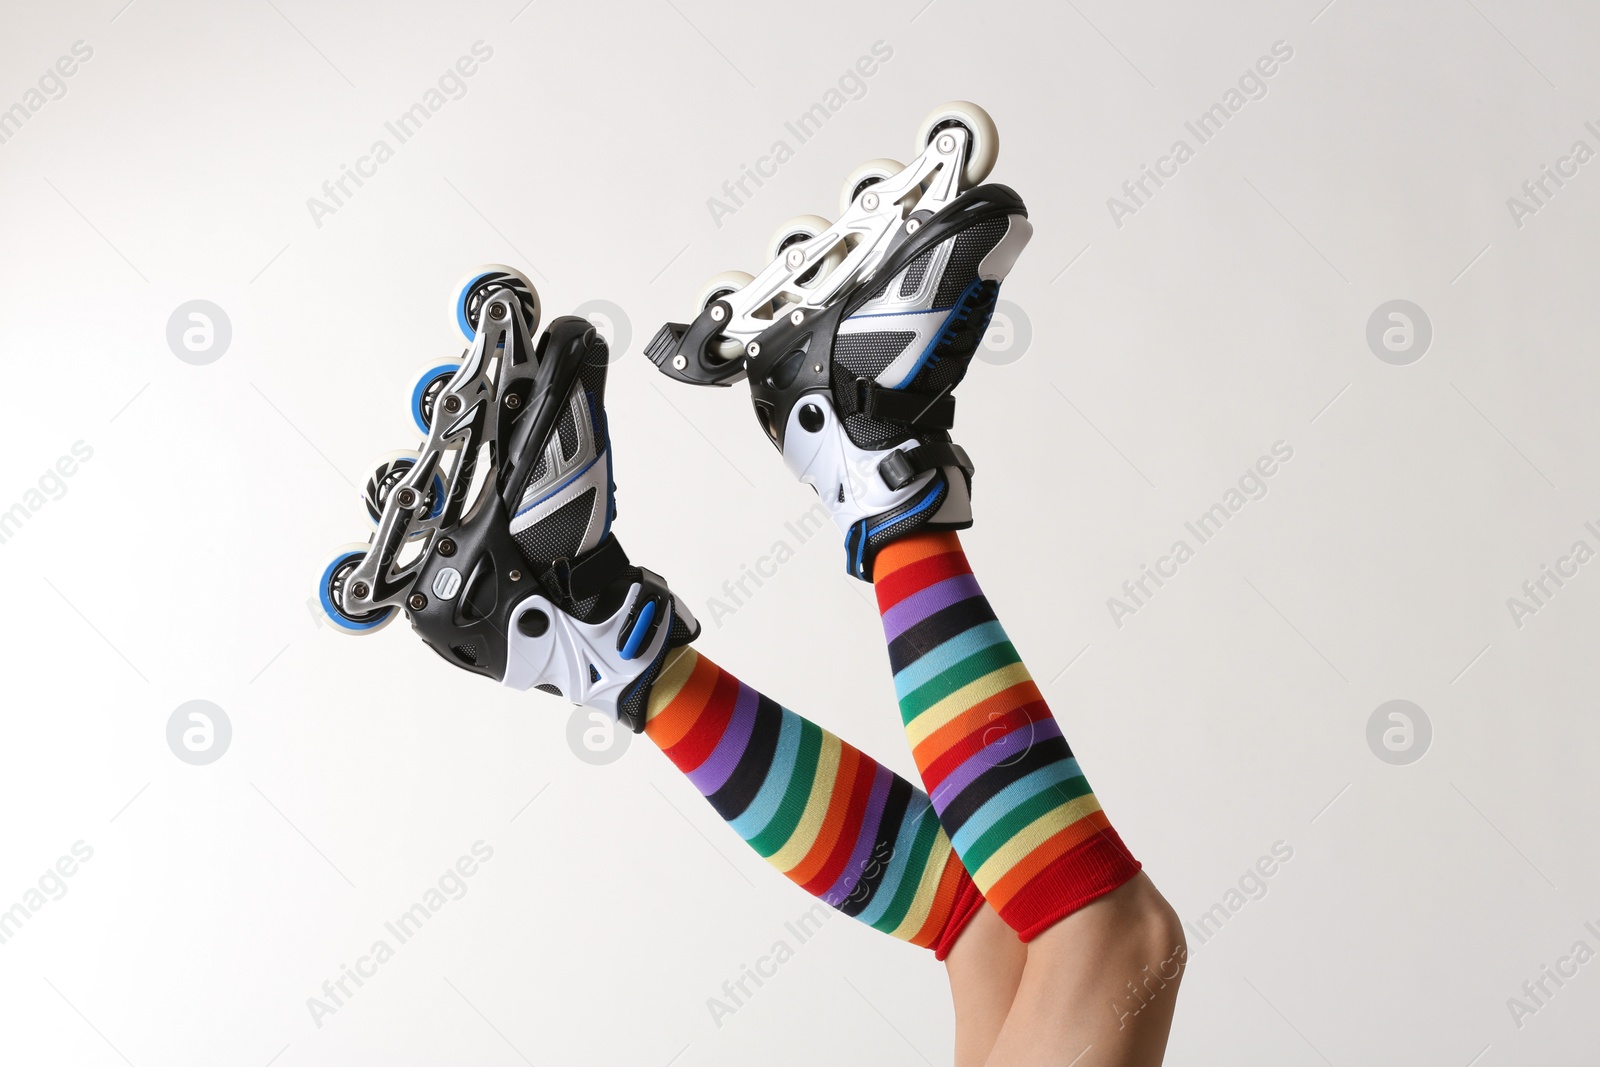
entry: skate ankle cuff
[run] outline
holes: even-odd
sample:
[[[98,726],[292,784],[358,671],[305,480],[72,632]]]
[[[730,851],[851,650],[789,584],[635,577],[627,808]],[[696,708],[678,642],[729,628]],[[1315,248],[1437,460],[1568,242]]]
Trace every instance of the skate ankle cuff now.
[[[570,614],[546,596],[537,593],[518,603],[510,613],[504,686],[520,690],[537,688],[612,716],[636,733],[644,729],[649,691],[668,652],[697,638],[701,627],[670,590],[663,578],[643,568],[637,568],[637,578],[629,585],[620,605],[605,618],[589,623]]]

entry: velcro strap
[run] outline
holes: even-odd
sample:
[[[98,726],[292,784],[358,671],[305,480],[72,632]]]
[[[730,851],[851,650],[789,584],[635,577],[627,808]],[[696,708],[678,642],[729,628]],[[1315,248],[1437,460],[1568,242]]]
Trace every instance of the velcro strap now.
[[[629,557],[614,534],[609,534],[600,544],[580,557],[556,559],[541,577],[546,585],[562,596],[577,600],[582,600],[601,592],[630,565]]]
[[[959,467],[970,478],[974,471],[974,467],[968,455],[962,447],[951,442],[931,442],[920,444],[909,450],[897,448],[879,463],[878,470],[886,485],[893,490],[901,489],[923,473],[948,466]]]
[[[886,388],[871,379],[857,378],[847,384],[839,407],[841,415],[862,414],[870,418],[928,430],[948,430],[954,426],[955,398],[947,392],[932,395],[904,390]]]

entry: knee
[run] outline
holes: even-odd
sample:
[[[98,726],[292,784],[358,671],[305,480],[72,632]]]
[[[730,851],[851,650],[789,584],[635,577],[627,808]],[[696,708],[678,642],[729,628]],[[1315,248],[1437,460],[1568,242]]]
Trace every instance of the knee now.
[[[1142,873],[1128,885],[1135,887],[1127,920],[1128,931],[1149,971],[1163,981],[1175,984],[1180,981],[1187,962],[1187,944],[1183,924],[1174,908]]]

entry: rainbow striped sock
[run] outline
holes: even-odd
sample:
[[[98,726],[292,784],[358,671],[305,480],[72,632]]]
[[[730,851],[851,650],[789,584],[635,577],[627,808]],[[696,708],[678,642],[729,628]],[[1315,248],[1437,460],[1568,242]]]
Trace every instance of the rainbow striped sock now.
[[[1041,694],[982,593],[955,533],[918,533],[887,545],[877,558],[874,578],[901,710],[915,760],[953,846],[987,900],[1025,941],[1134,876],[1141,869],[1110,825]]]
[[[835,908],[897,938],[932,949],[942,960],[967,922],[984,902],[954,852],[926,795],[866,755],[815,724],[782,707],[687,647],[668,660],[650,693],[645,731],[750,846],[801,888]]]

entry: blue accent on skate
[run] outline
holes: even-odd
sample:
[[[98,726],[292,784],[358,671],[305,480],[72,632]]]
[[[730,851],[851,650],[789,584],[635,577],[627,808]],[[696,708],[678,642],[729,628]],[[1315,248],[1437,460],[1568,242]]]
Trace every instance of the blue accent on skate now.
[[[456,305],[458,324],[463,334],[469,341],[474,338],[475,332],[467,318],[466,309],[466,297],[476,283],[493,272],[483,272],[469,279],[462,287],[457,296]]]
[[[513,519],[521,516],[559,493],[574,481],[580,478],[607,453],[603,451],[598,453],[591,461],[561,484],[537,500],[519,509],[513,516]]]
[[[638,656],[645,641],[645,635],[650,632],[649,625],[655,616],[657,603],[654,599],[647,602],[637,618],[624,646],[619,653],[624,660],[633,660]]]
[[[422,403],[424,395],[428,387],[442,373],[448,371],[452,377],[462,364],[451,362],[428,369],[419,379],[412,390],[411,399],[411,412],[414,422],[422,433],[427,434],[430,430],[423,418]]]
[[[920,514],[932,506],[937,499],[944,482],[942,473],[930,482],[921,500],[910,510],[887,518],[875,526],[869,526],[870,519],[859,520],[852,528],[846,540],[847,564],[847,574],[865,581],[871,581],[870,576],[865,573],[865,550],[872,536],[904,520]]]
[[[920,372],[929,361],[935,358],[934,354],[938,348],[949,341],[957,328],[969,318],[973,310],[969,301],[985,282],[982,278],[975,278],[952,307],[940,329],[930,341],[906,375],[897,383],[889,388],[901,389],[906,387]]]
[[[349,632],[358,633],[371,630],[384,624],[395,610],[392,606],[380,612],[372,620],[360,621],[352,619],[333,603],[329,588],[334,572],[345,563],[362,553],[353,551],[342,554],[334,559],[324,570],[319,586],[319,600],[325,615],[331,623]]]

